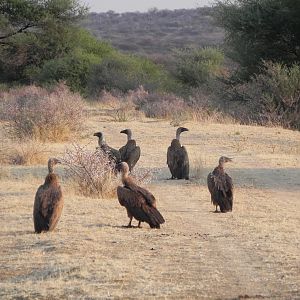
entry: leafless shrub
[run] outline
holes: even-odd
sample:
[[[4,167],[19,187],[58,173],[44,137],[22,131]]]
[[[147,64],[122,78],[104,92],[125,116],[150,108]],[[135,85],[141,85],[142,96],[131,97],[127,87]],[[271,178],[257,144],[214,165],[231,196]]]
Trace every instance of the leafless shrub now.
[[[11,90],[0,95],[2,99],[1,103],[2,109],[1,119],[9,122],[9,125],[12,135],[18,138],[35,138],[43,141],[50,140],[54,141],[65,140],[78,131],[81,127],[83,119],[83,101],[79,94],[74,94],[63,84],[59,84],[51,91],[35,86],[28,86]]]
[[[74,182],[78,193],[90,197],[99,197],[103,198],[108,197],[114,197],[116,193],[116,189],[120,182],[120,178],[116,173],[114,167],[109,160],[107,155],[106,155],[100,150],[90,150],[83,146],[77,144],[73,144],[72,148],[66,149],[65,154],[62,160],[65,166],[66,175],[69,180]],[[133,177],[137,183],[143,183],[149,181],[151,178],[151,174],[149,170],[145,170],[141,171],[135,170]]]
[[[116,92],[112,92],[103,91],[98,99],[99,102],[106,106],[110,108],[109,115],[114,121],[119,122],[124,122],[142,118],[142,114],[136,109],[136,105],[134,104],[134,100],[142,95],[148,93],[141,87],[136,90],[130,91],[125,94],[121,94]]]
[[[183,99],[173,94],[159,93],[150,93],[152,94],[147,94],[133,100],[139,110],[143,111],[147,117],[171,119],[176,116],[184,115],[188,107]]]

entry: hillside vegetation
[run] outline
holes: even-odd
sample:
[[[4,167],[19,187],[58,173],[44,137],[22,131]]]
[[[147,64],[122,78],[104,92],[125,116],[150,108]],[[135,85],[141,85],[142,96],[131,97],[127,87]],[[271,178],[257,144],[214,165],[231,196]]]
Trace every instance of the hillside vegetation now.
[[[219,45],[223,42],[224,36],[223,28],[217,27],[212,16],[213,9],[208,7],[206,8],[167,10],[160,10],[152,9],[145,13],[135,12],[131,12],[119,14],[111,11],[104,13],[90,13],[82,23],[82,25],[100,39],[110,41],[114,47],[123,51],[152,57],[158,59],[171,52],[175,48],[214,46]]]

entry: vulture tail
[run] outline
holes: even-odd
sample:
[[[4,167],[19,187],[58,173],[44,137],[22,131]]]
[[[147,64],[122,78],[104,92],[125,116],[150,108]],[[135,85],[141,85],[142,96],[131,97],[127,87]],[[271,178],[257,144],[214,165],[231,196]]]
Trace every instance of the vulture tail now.
[[[160,224],[163,224],[165,221],[163,217],[157,209],[153,207],[150,208],[151,214],[151,218],[150,216],[151,221],[150,226],[152,228],[160,228]]]

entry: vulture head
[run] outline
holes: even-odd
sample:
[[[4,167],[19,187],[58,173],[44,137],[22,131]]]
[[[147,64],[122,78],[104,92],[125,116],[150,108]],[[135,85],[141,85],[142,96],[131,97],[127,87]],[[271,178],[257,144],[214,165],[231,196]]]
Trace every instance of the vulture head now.
[[[120,173],[121,172],[123,177],[127,177],[129,173],[129,167],[127,163],[126,162],[122,162],[117,165],[117,169]]]
[[[92,136],[97,136],[99,139],[98,143],[99,145],[100,146],[105,143],[105,139],[103,133],[101,132],[97,132]]]
[[[232,160],[232,158],[229,158],[225,156],[221,156],[219,160],[219,165],[223,166],[225,163],[233,161]]]
[[[179,127],[176,131],[176,139],[179,140],[180,134],[185,131],[189,131],[190,130],[184,127]]]
[[[54,171],[54,167],[56,164],[60,164],[61,162],[59,159],[55,158],[50,158],[48,161],[48,166],[49,174],[53,173]]]
[[[127,135],[128,139],[129,140],[131,140],[132,134],[132,133],[131,129],[125,129],[119,132],[122,133],[123,133]]]

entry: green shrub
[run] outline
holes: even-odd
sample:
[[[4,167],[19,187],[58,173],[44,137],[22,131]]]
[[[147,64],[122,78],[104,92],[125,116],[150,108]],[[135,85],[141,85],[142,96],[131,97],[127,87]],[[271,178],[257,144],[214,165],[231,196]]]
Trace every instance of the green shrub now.
[[[166,88],[169,80],[167,74],[158,66],[146,59],[134,56],[115,54],[113,56],[103,59],[101,63],[93,67],[88,83],[88,91],[90,96],[97,96],[101,90],[105,90],[109,91],[114,90],[119,90],[123,92],[136,89],[140,86],[143,85],[146,90],[152,91]]]
[[[176,54],[177,59],[176,72],[175,76],[182,82],[187,85],[193,87],[198,87],[220,74],[223,61],[224,61],[224,57],[223,53],[219,50],[211,47],[199,49],[189,49],[178,51]]]
[[[290,68],[280,63],[264,62],[261,71],[261,73],[251,78],[249,82],[237,85],[232,89],[229,90],[229,95],[232,100],[238,100],[244,103],[245,111],[250,121],[254,121],[263,124],[277,124],[289,128],[300,129],[300,66],[296,63]]]

